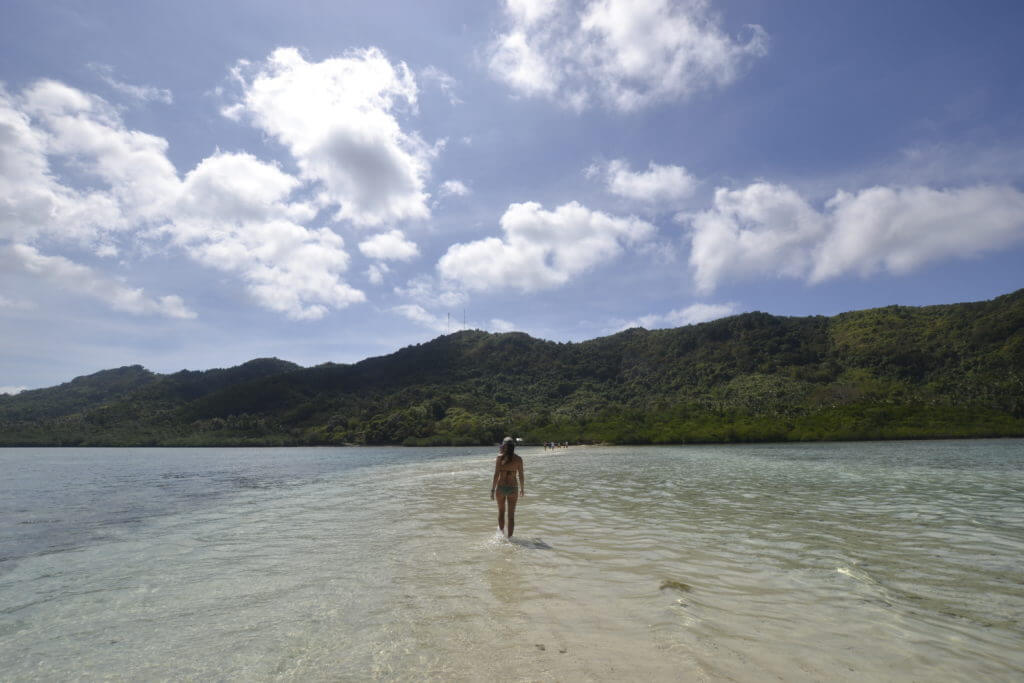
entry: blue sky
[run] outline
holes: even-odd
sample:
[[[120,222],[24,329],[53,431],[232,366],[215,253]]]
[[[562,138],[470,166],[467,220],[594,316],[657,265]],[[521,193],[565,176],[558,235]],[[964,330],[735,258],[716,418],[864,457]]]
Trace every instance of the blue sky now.
[[[755,309],[781,315],[827,314],[888,304],[917,305],[987,299],[1024,286],[1024,49],[1019,38],[1024,6],[1013,2],[798,2],[626,0],[375,2],[45,2],[5,0],[0,15],[0,391],[50,386],[96,370],[137,363],[159,372],[229,366],[273,355],[305,365],[357,361],[468,326],[563,341],[593,338],[632,326],[673,327]]]

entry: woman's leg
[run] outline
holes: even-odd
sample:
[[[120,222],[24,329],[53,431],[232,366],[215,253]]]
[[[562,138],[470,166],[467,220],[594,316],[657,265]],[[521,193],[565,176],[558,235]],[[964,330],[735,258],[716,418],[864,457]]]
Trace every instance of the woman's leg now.
[[[518,498],[518,494],[507,496],[508,504],[508,536],[510,539],[513,534],[515,521],[515,511]]]
[[[498,507],[498,525],[500,530],[504,533],[505,525],[505,510],[506,496],[498,492],[495,497]]]

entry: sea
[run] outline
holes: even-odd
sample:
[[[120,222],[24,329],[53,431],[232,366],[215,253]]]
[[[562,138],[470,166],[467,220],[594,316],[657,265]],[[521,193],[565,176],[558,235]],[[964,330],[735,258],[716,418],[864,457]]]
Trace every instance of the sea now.
[[[497,531],[497,509],[489,494],[496,448],[416,448],[0,449],[0,679],[12,681],[97,680],[508,681],[1024,681],[1024,440],[969,440],[712,446],[521,448],[527,480],[511,541]]]

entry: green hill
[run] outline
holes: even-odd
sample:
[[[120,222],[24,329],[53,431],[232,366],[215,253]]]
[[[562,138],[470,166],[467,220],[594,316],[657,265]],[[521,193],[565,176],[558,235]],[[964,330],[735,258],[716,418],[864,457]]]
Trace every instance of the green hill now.
[[[986,302],[920,307],[893,306],[824,317],[781,317],[755,312],[670,330],[633,329],[580,343],[554,343],[515,333],[460,332],[351,365],[327,364],[306,369],[278,359],[260,359],[229,369],[159,375],[135,366],[95,373],[56,387],[0,397],[0,445],[438,444],[493,443],[512,431],[530,441],[649,443],[1000,436],[1024,436],[1024,289]]]

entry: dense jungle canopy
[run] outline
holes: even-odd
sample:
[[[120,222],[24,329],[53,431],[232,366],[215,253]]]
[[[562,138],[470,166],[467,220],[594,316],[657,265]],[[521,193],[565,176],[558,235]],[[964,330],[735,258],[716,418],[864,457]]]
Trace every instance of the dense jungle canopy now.
[[[755,312],[673,329],[634,329],[579,343],[555,343],[519,333],[459,332],[353,364],[327,364],[306,368],[279,359],[257,359],[234,368],[157,374],[137,365],[98,372],[55,387],[0,396],[0,445],[266,445],[367,444],[462,445],[495,443],[508,433],[532,442],[668,443],[1011,436],[1024,436],[1024,289],[989,301],[924,307],[893,306],[828,316],[782,317]]]

